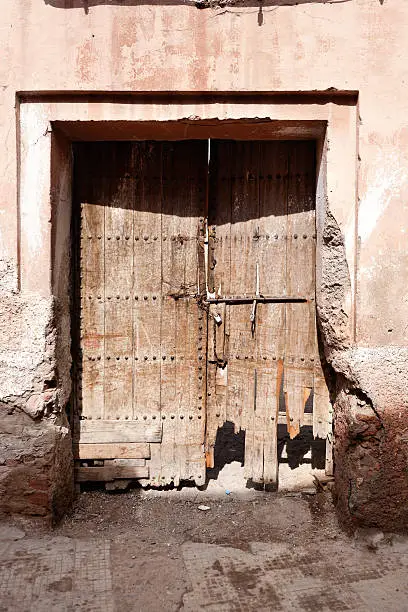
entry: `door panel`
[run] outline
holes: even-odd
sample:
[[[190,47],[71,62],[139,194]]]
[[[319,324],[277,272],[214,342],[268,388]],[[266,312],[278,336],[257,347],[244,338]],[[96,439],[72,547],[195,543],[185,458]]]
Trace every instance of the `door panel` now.
[[[201,484],[206,480],[203,447],[205,422],[206,354],[206,320],[198,297],[205,284],[204,250],[207,167],[207,141],[186,141],[182,142],[100,143],[81,144],[76,151],[76,175],[77,197],[81,208],[79,273],[80,279],[80,356],[75,433],[78,456],[89,456],[85,445],[93,445],[96,459],[113,459],[111,442],[120,445],[120,458],[133,460],[135,443],[150,442],[146,463],[149,473],[144,475],[145,481],[159,486],[189,478]],[[113,472],[110,466],[106,471],[108,481]]]
[[[237,431],[245,429],[245,475],[255,482],[276,486],[278,477],[277,429],[281,388],[284,384],[288,432],[294,437],[302,424],[306,400],[312,390],[316,339],[314,308],[315,267],[314,166],[314,143],[214,141],[211,150],[211,181],[209,223],[209,291],[215,299],[227,299],[227,303],[212,305],[213,317],[209,324],[209,342],[215,342],[213,353],[217,358],[208,360],[209,388],[207,440],[207,462],[211,467],[217,427],[230,420]],[[290,302],[250,302],[257,296],[285,298]],[[228,298],[242,299],[241,303],[228,303]],[[290,303],[291,298],[302,298],[304,302]],[[220,343],[223,356],[221,361],[218,355]],[[215,322],[218,314],[222,322]]]

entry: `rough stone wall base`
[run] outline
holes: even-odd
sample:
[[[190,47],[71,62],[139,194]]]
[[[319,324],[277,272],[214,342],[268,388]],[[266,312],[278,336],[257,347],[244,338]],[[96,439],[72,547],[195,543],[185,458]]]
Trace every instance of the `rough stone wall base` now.
[[[0,404],[1,417],[0,422],[0,515],[23,515],[43,517],[51,522],[57,520],[69,509],[73,498],[73,470],[71,438],[68,428],[56,421],[35,421],[18,409],[14,410],[4,404]]]
[[[406,531],[408,526],[408,394],[403,382],[408,380],[407,351],[403,349],[356,350],[351,362],[354,367],[348,369],[349,379],[340,374],[337,378],[337,391],[335,405],[335,471],[337,504],[340,520],[349,527],[354,528],[360,525],[392,531]]]

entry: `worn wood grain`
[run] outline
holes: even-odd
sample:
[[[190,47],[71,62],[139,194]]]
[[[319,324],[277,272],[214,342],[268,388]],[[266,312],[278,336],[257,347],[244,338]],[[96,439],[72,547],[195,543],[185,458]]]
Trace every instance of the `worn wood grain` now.
[[[276,488],[278,484],[278,458],[277,431],[280,391],[282,381],[283,369],[285,310],[284,304],[258,304],[255,332],[257,336],[258,367],[259,371],[257,410],[255,421],[257,452],[257,461],[253,467],[253,480],[264,483],[268,488]],[[260,184],[258,253],[260,290],[262,294],[286,295],[286,250],[287,196],[288,148],[286,143],[269,143],[261,142],[259,168]]]
[[[108,202],[105,208],[105,264],[104,268],[105,282],[105,366],[104,389],[105,399],[104,418],[132,419],[133,410],[133,336],[132,313],[133,265],[133,217],[134,179],[131,174],[132,148],[130,143],[121,143],[120,146],[111,146],[104,144],[105,154],[110,163],[109,180],[105,188]]]
[[[130,467],[142,467],[146,465],[146,459],[142,458],[116,458],[112,459],[104,460],[104,466],[109,466]]]
[[[108,466],[104,467],[80,467],[75,469],[75,477],[77,482],[88,482],[103,481],[108,482],[117,479],[145,479],[149,477],[149,470],[147,466],[140,467]]]
[[[315,161],[314,144],[306,141],[291,145],[289,160],[288,195],[287,252],[286,290],[288,294],[306,297],[310,300],[306,303],[286,304],[285,368],[284,383],[288,431],[292,439],[298,434],[302,425],[306,399],[313,386],[313,360],[317,341],[315,323]]]
[[[138,421],[117,421],[101,420],[95,421],[83,420],[79,422],[79,440],[83,443],[125,443],[146,442],[157,443],[161,441],[161,437],[162,431],[160,422],[147,423]]]
[[[82,442],[73,445],[74,459],[101,459],[126,458],[150,458],[150,445],[147,443],[139,443],[117,444],[110,443],[102,444],[87,444]]]

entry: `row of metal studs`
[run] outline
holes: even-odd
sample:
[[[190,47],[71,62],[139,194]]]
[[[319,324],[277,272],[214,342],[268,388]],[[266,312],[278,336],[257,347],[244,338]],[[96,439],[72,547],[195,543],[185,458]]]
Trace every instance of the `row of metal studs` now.
[[[115,298],[120,301],[121,297],[120,295],[112,296],[108,295],[110,296],[106,296],[107,301],[108,300],[115,299]],[[153,295],[151,298],[154,301],[161,298],[162,296]],[[129,300],[131,296],[129,295],[124,295],[126,296],[122,296],[122,299]],[[144,295],[143,298],[144,301],[148,301],[150,296]],[[102,296],[98,295],[96,297],[97,300],[103,300]],[[88,300],[96,299],[92,296],[92,295],[88,295]],[[134,298],[137,302],[139,300],[139,296],[135,295]],[[143,296],[140,296],[140,300],[141,298]],[[167,296],[165,297],[169,297],[171,296]]]
[[[182,240],[184,242],[196,240],[197,236],[196,235],[191,237],[181,236],[172,236],[170,241],[178,241]],[[273,237],[276,241],[279,237],[278,233],[272,236],[265,234],[265,238],[268,239]],[[244,239],[248,236],[233,236],[231,239],[237,240],[237,238]],[[286,239],[292,235],[285,234],[280,237]],[[149,240],[149,236],[144,235],[143,238],[145,242]],[[123,237],[127,242],[131,237],[127,235]],[[152,238],[153,242],[158,240],[158,236],[153,236]],[[161,237],[163,241],[167,241],[167,236],[165,235]],[[141,237],[135,235],[135,241],[139,241]],[[100,234],[95,237],[99,240],[103,239]],[[120,240],[122,238],[120,235],[116,235],[116,240]],[[298,238],[298,234],[294,232],[293,236],[295,239]],[[94,238],[91,234],[86,237],[90,240]],[[256,238],[257,240],[263,237],[262,235],[257,235]],[[309,236],[307,234],[303,234],[303,238],[305,239]],[[112,238],[110,235],[105,238],[110,241]],[[229,236],[225,234],[224,239],[228,240]],[[315,233],[309,237],[316,238]],[[216,231],[214,228],[212,231]]]
[[[170,238],[171,241],[193,241],[197,239],[197,235],[189,237],[190,236],[175,235]],[[152,237],[146,235],[142,236],[135,236],[133,240],[138,241],[143,238],[146,243],[151,237],[153,241],[157,241],[159,238],[156,234]],[[117,235],[114,237],[109,235],[105,238],[110,241],[115,238],[119,241],[122,237],[127,241],[131,239],[131,235],[120,236],[122,235]],[[87,235],[87,239],[91,240],[95,238],[95,236]],[[102,238],[102,234],[96,235],[96,239],[101,240]],[[167,235],[163,235],[161,239],[165,242],[167,239]]]
[[[274,356],[269,358],[275,361],[278,359],[281,359],[285,361],[291,361],[293,362],[299,360],[302,362],[309,358],[312,363],[316,358],[312,357],[307,358],[303,357],[298,358],[290,356],[286,356],[278,357]],[[268,358],[267,356],[260,357],[252,356],[242,356],[236,355],[235,358],[237,360],[255,360],[262,359],[266,361]],[[115,359],[119,361],[121,359],[128,360],[133,358],[128,356],[111,356],[109,355],[105,357],[106,360]],[[102,357],[100,355],[96,356],[92,356],[88,355],[87,358],[90,361],[100,361]],[[142,357],[136,356],[133,357],[135,361],[142,360]],[[143,358],[144,361],[148,361],[150,358],[146,354]],[[175,357],[177,356],[171,355],[169,360],[173,361],[177,358]],[[158,358],[154,354],[151,358],[155,362]],[[164,361],[168,358],[165,354],[160,358]],[[184,355],[179,355],[178,357],[179,361],[184,359]],[[197,360],[202,361],[203,357],[200,353]],[[199,369],[201,370],[203,366],[199,365]]]
[[[162,420],[166,420],[166,415],[161,415],[161,417],[158,417],[158,415],[143,415],[140,419],[146,420],[150,419],[155,420],[158,418],[161,418]],[[139,420],[139,416],[137,415],[132,418],[128,416],[122,417],[116,416],[114,420]],[[95,417],[89,416],[81,417],[80,420],[102,420],[102,417],[99,416]],[[173,420],[178,416],[173,414],[172,414],[168,417]],[[195,419],[194,415],[188,415],[188,419],[191,420]],[[202,415],[200,413],[196,418],[200,420],[202,419]],[[180,420],[183,420],[185,417],[185,415],[179,415]],[[198,410],[202,410],[202,406],[198,406]]]

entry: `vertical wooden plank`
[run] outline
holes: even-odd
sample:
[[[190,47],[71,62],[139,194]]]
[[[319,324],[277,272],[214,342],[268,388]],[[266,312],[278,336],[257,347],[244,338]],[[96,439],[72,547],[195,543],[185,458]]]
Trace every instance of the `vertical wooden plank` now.
[[[76,179],[77,192],[80,204],[80,342],[82,354],[80,372],[80,383],[82,400],[80,404],[80,417],[85,418],[102,418],[104,406],[104,253],[104,195],[100,185],[95,185],[95,167],[93,160],[95,153],[95,145],[87,145],[86,149],[77,149],[76,166]]]
[[[329,428],[329,416],[331,407],[329,394],[319,356],[317,350],[314,365],[314,384],[313,407],[313,436],[318,437],[322,439],[326,439]]]
[[[183,479],[194,480],[199,484],[205,484],[205,465],[203,448],[205,423],[206,333],[206,316],[198,305],[198,293],[205,284],[203,259],[205,188],[207,177],[207,143],[203,141],[165,143],[163,158],[163,211],[162,218],[163,236],[167,236],[162,259],[163,293],[165,297],[162,325],[162,341],[174,351],[170,358],[170,364],[174,364],[171,373],[168,366],[162,364],[162,370],[168,370],[162,381],[162,414],[164,427],[161,453],[162,469],[162,479],[166,482],[170,479],[176,482]],[[170,470],[165,465],[173,466]],[[173,397],[170,401],[163,399]]]
[[[315,148],[313,141],[291,143],[290,150],[288,195],[287,268],[287,295],[308,298],[308,303],[286,304],[286,351],[284,381],[288,430],[292,439],[298,434],[303,421],[305,403],[313,386],[313,361],[315,354],[316,336],[315,317]]]
[[[279,405],[279,398],[283,369],[285,310],[284,304],[259,304],[257,311],[256,330],[258,349],[258,388],[257,409],[255,417],[255,424],[257,452],[257,462],[253,467],[253,479],[257,482],[262,482],[269,488],[276,488],[278,483],[278,466],[277,429]],[[258,252],[260,288],[261,293],[268,295],[285,295],[286,287],[286,245],[288,152],[286,143],[278,142],[261,142],[260,147],[260,194]]]
[[[162,307],[160,329],[161,353],[162,357],[161,370],[161,414],[163,429],[162,442],[159,449],[153,448],[152,452],[160,452],[160,472],[158,477],[159,483],[165,485],[173,483],[177,486],[180,480],[179,470],[176,461],[176,435],[177,427],[175,406],[176,402],[176,303],[174,296],[178,289],[175,274],[173,257],[174,239],[178,231],[178,218],[175,213],[177,209],[173,177],[175,160],[172,145],[165,143],[161,143],[162,155],[162,194],[161,237],[162,245],[160,266],[161,278]]]
[[[233,162],[232,167],[233,175],[231,197],[230,264],[231,268],[229,291],[231,295],[242,296],[254,295],[256,288],[256,240],[259,200],[259,180],[258,176],[259,148],[258,143],[235,142],[232,155]],[[229,306],[229,354],[236,357],[230,360],[227,406],[227,420],[234,423],[236,433],[241,428],[246,428],[246,450],[245,465],[247,470],[250,463],[250,456],[252,449],[250,442],[253,431],[251,427],[254,406],[256,341],[252,334],[250,317],[252,305],[248,304]]]
[[[132,297],[133,281],[133,213],[134,181],[131,175],[131,145],[127,143],[117,143],[113,146],[104,144],[106,158],[110,163],[110,168],[106,173],[109,180],[107,187],[109,201],[105,209],[105,371],[104,390],[105,396],[104,419],[133,419],[133,337]]]
[[[233,158],[233,143],[226,141],[211,141],[211,149],[208,206],[208,253],[206,289],[209,295],[216,297],[224,296],[230,294],[230,257],[231,203],[231,186],[232,180],[231,165]],[[229,332],[228,326],[229,310],[222,303],[210,307],[210,315],[208,321],[207,388],[207,418],[206,439],[207,467],[214,467],[214,449],[217,431],[227,420],[226,411],[228,376],[231,361],[228,348]],[[218,324],[215,317],[219,320]]]
[[[135,177],[134,215],[134,234],[133,247],[134,259],[133,314],[134,351],[133,358],[133,404],[134,418],[149,423],[160,421],[161,365],[161,346],[160,335],[162,302],[160,261],[161,257],[161,143],[146,141],[133,144],[133,161],[132,170]],[[150,480],[155,482],[161,467],[159,445],[152,445],[150,464]]]
[[[330,401],[330,397],[324,374],[322,368],[319,354],[316,345],[316,353],[314,365],[314,384],[313,407],[313,436],[326,440],[326,449],[325,470],[327,475],[333,475],[333,438],[332,419],[333,409]]]

